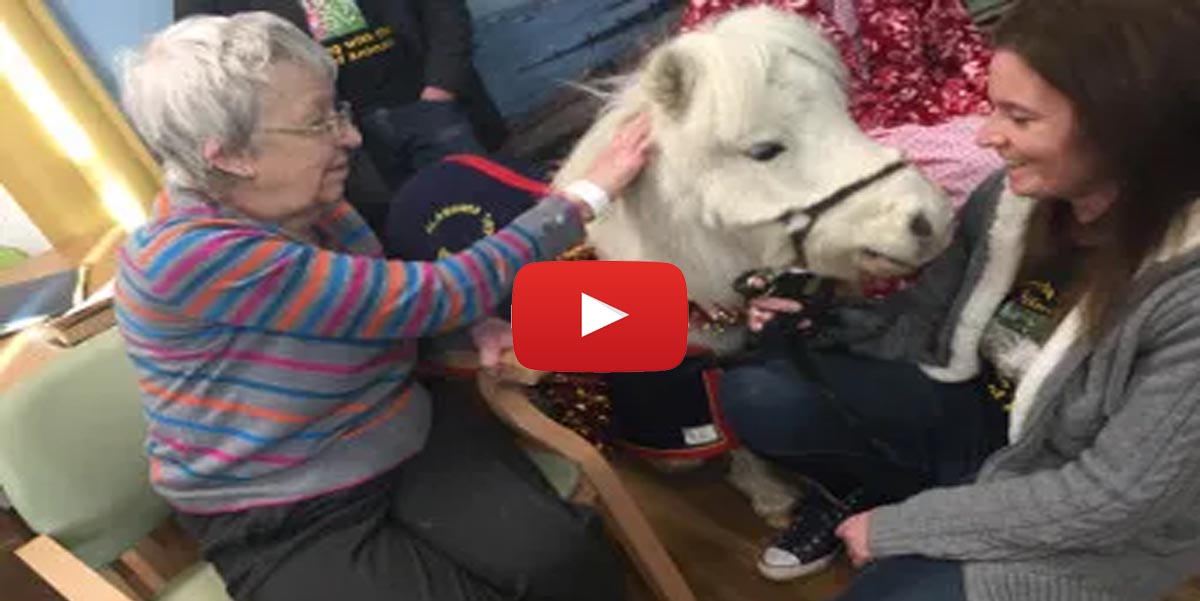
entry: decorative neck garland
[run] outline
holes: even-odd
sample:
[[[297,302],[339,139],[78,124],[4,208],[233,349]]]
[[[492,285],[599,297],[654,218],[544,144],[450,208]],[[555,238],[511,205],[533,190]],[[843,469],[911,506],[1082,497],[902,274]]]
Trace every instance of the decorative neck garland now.
[[[689,301],[689,330],[719,334],[724,333],[727,329],[744,327],[746,315],[744,309],[739,307],[733,309],[717,304],[712,305],[706,308],[695,301]]]

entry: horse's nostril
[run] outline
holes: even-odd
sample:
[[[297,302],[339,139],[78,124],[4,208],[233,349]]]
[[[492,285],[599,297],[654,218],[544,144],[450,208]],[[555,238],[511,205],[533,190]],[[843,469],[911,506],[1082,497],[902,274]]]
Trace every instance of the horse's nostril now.
[[[931,236],[933,233],[933,229],[928,219],[922,214],[918,214],[911,219],[909,226],[910,226],[910,230],[915,236],[923,238]]]

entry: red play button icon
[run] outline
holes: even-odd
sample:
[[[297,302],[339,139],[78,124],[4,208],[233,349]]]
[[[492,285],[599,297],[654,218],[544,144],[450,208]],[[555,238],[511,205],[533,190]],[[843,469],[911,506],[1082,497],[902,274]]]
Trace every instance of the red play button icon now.
[[[514,350],[518,361],[527,368],[544,371],[600,372],[660,371],[675,368],[683,360],[687,343],[688,307],[686,285],[681,270],[669,263],[610,261],[567,261],[528,264],[517,274],[514,285],[512,315]]]

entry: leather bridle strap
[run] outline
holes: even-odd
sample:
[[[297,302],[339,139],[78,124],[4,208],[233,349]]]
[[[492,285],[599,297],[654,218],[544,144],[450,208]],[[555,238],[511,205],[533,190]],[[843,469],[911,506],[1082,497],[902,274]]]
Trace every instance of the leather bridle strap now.
[[[801,256],[801,262],[806,263],[803,253],[803,244],[818,218],[831,209],[854,195],[907,167],[908,163],[903,160],[897,160],[886,165],[870,175],[843,186],[807,208],[789,210],[777,219],[791,229],[791,236],[794,247]],[[796,225],[799,219],[804,219],[803,223]]]

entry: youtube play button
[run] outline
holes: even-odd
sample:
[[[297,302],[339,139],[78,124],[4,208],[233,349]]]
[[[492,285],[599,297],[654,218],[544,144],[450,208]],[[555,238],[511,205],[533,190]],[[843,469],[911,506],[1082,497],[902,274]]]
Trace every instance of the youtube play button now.
[[[581,299],[581,337],[585,337],[594,332],[628,316],[628,314],[592,297],[585,293],[580,293]]]
[[[669,263],[609,261],[537,262],[526,266],[517,274],[514,285],[512,315],[514,351],[519,362],[527,368],[544,371],[581,372],[625,372],[669,370],[675,367],[683,360],[687,343],[688,304],[686,286],[681,270]]]

